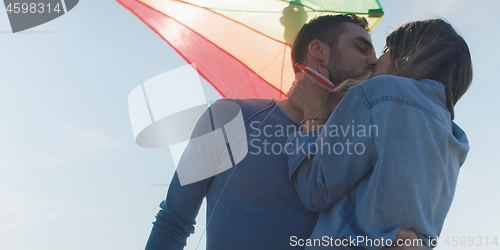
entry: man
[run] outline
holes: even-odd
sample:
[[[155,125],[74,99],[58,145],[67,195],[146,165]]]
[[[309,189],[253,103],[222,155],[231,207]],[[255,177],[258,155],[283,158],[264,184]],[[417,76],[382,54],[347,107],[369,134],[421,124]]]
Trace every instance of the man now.
[[[194,230],[195,220],[203,199],[207,198],[207,223],[206,230],[208,250],[239,249],[273,249],[302,248],[305,244],[301,240],[309,237],[317,221],[317,214],[305,209],[288,177],[286,154],[281,150],[289,134],[299,130],[303,114],[287,99],[278,101],[262,99],[224,99],[216,103],[232,102],[239,105],[245,122],[245,128],[249,145],[246,157],[239,164],[234,164],[234,157],[220,157],[200,164],[225,165],[232,164],[232,168],[212,177],[182,186],[177,171],[173,178],[168,191],[167,197],[161,204],[146,249],[183,249],[186,243],[186,239]],[[336,85],[345,79],[362,76],[373,69],[376,62],[374,50],[368,33],[366,20],[352,15],[340,15],[319,17],[304,26],[297,36],[292,53],[292,61],[316,69],[321,65],[331,71],[330,80]],[[190,154],[185,152],[209,153],[217,156],[222,155],[221,148],[196,144],[191,141],[186,148],[179,164],[186,162]],[[337,94],[332,93],[328,105],[331,112],[341,99]]]
[[[335,84],[343,82],[344,80],[357,78],[363,76],[369,72],[373,71],[377,61],[372,43],[368,31],[366,20],[362,19],[353,19],[360,21],[351,22],[352,15],[340,15],[335,17],[342,22],[331,23],[327,18],[320,18],[313,20],[304,26],[297,36],[292,49],[292,63],[298,63],[317,70],[324,66],[329,72],[330,81]],[[291,118],[297,122],[303,121],[303,112],[295,107],[290,99],[284,99],[279,102],[279,107]],[[328,102],[329,112],[322,117],[327,119],[343,96],[334,93],[330,93]],[[298,73],[298,68],[294,67],[295,73]],[[325,30],[331,30],[326,33]]]

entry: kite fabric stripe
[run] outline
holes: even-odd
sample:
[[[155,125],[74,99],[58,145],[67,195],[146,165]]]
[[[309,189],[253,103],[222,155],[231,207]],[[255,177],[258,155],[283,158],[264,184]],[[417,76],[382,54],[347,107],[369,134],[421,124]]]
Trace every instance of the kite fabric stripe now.
[[[274,87],[278,89],[288,89],[295,78],[292,66],[290,53],[291,47],[282,42],[274,40],[250,28],[204,8],[178,1],[139,0],[143,3],[172,18],[203,37],[235,58]],[[281,82],[288,83],[282,86]],[[284,74],[276,74],[281,71]]]
[[[317,16],[329,14],[352,12],[367,18],[371,30],[380,20],[384,12],[377,0],[303,0],[299,1],[281,0],[158,0],[116,0],[130,10],[166,40],[178,53],[190,63],[196,63],[200,73],[223,96],[282,98],[293,82],[294,74],[291,59],[291,45],[303,24]]]
[[[382,19],[383,11],[377,0],[303,0],[299,1],[295,0],[216,0],[209,1],[205,0],[154,0],[150,2],[154,8],[159,3],[151,3],[153,2],[183,2],[188,3],[211,10],[262,33],[276,40],[284,42],[292,45],[295,37],[298,32],[303,25],[315,17],[330,14],[355,13],[368,19],[370,29],[373,29],[377,23]]]
[[[222,96],[229,97],[233,96],[242,97],[270,97],[279,98],[284,96],[277,88],[270,85],[264,80],[247,67],[230,55],[218,47],[190,29],[169,17],[135,0],[118,0],[121,4],[132,12],[161,36],[187,61],[191,63],[195,63],[199,72],[207,81],[211,83]]]

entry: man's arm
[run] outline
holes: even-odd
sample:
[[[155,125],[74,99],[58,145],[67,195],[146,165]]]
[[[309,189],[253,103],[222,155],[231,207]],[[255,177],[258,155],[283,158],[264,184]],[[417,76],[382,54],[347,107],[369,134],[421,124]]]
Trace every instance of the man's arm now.
[[[160,205],[161,209],[158,213],[145,250],[157,250],[161,249],[170,250],[178,250],[183,249],[186,244],[187,237],[194,232],[195,219],[197,215],[210,183],[209,179],[204,180],[183,186],[181,186],[176,172],[169,187],[166,199]]]
[[[199,119],[192,133],[191,138],[183,152],[167,193],[167,197],[160,205],[161,209],[158,213],[146,247],[147,250],[165,249],[172,250],[183,249],[186,244],[186,240],[189,235],[194,233],[195,219],[197,216],[203,200],[211,183],[212,176],[218,172],[227,169],[228,155],[225,142],[220,131],[214,129],[214,125],[221,122],[213,118],[214,111],[211,105],[202,115]],[[213,105],[226,107],[228,104],[226,102],[217,102]]]

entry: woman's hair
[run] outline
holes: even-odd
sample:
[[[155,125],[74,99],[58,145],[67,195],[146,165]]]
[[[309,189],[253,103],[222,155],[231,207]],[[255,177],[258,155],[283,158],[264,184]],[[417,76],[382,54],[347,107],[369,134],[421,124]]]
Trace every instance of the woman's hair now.
[[[446,91],[447,107],[454,119],[454,107],[457,102],[469,87],[472,80],[472,64],[469,49],[465,41],[453,28],[450,24],[441,19],[429,19],[421,21],[411,22],[403,25],[398,28],[389,35],[386,40],[386,48],[390,53],[391,62],[388,68],[387,74],[411,78],[416,80],[425,79],[431,79],[442,83],[445,87]],[[338,87],[349,87],[356,83],[347,82]]]

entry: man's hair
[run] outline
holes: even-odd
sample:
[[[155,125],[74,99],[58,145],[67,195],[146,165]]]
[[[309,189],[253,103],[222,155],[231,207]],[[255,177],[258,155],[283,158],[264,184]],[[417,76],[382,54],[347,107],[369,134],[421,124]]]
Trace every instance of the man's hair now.
[[[403,25],[395,30],[387,37],[386,44],[386,48],[390,51],[391,63],[388,69],[388,74],[411,78],[418,80],[423,79],[431,79],[442,83],[446,89],[447,107],[454,119],[454,107],[457,102],[470,86],[473,72],[471,58],[468,46],[464,40],[453,28],[450,24],[441,19],[428,19],[428,20],[412,22]]]
[[[295,72],[300,71],[294,66],[296,62],[303,65],[309,44],[315,39],[328,44],[332,47],[337,44],[338,40],[340,34],[346,31],[344,23],[348,22],[356,24],[368,31],[369,31],[367,20],[363,17],[359,17],[353,14],[347,14],[343,15],[330,15],[317,17],[304,25],[298,33],[293,45],[291,53],[292,64]]]

